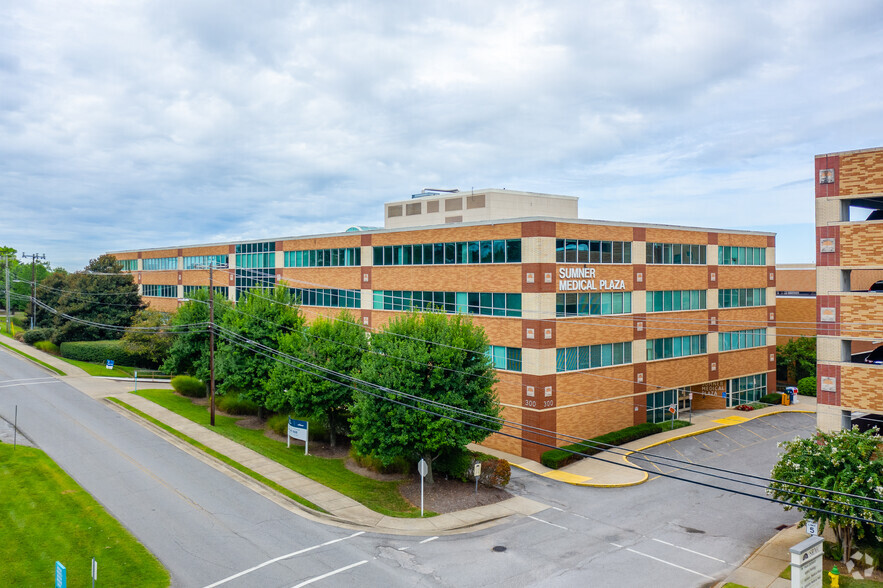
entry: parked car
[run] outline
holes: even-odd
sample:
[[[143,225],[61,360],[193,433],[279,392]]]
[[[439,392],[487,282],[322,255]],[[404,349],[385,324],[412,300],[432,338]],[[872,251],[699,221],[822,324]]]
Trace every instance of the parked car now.
[[[883,346],[879,346],[872,351],[865,357],[864,362],[870,364],[883,364]]]

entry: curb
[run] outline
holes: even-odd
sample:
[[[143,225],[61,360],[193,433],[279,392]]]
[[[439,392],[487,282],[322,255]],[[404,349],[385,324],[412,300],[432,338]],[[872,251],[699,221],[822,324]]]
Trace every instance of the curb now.
[[[668,443],[713,431],[738,425],[756,419],[779,414],[792,413],[815,414],[817,411],[800,409],[794,410],[788,410],[778,409],[761,414],[756,414],[749,417],[743,417],[742,421],[730,423],[722,423],[688,432],[665,439],[653,442],[637,449],[628,450],[619,456],[625,463],[635,467],[639,467],[627,458],[632,454]],[[619,483],[594,483],[586,481],[569,481],[548,474],[561,470],[551,470],[551,472],[538,472],[526,466],[509,462],[511,466],[538,476],[575,486],[602,488],[622,488],[636,486],[647,482],[650,477],[650,473],[644,470],[642,479],[636,481]],[[615,463],[615,460],[602,460],[608,463]]]

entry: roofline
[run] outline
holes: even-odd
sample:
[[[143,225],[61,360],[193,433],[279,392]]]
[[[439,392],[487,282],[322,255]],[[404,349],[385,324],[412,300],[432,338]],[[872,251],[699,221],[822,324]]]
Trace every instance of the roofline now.
[[[747,235],[776,236],[775,232],[768,232],[731,229],[721,229],[650,223],[637,223],[588,219],[571,219],[555,217],[524,217],[508,219],[475,221],[435,225],[427,225],[386,229],[382,228],[362,231],[340,232],[270,238],[260,238],[234,241],[180,245],[112,251],[107,254],[124,253],[132,253],[173,249],[233,245],[252,243],[260,241],[279,241],[324,238],[373,234],[381,234],[420,231],[436,229],[452,229],[464,227],[513,224],[520,223],[542,221],[566,224],[576,224],[660,229]]]
[[[821,154],[815,156],[816,159],[832,156],[836,156],[851,155],[855,154],[872,152],[883,151],[883,147],[875,147],[869,148],[855,150],[851,150]]]

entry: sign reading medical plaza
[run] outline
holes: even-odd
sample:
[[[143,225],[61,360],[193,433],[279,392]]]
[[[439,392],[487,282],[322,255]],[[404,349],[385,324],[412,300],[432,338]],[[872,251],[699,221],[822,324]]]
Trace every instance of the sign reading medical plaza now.
[[[558,291],[604,291],[625,290],[625,283],[624,279],[604,278],[596,277],[596,269],[592,267],[558,267]]]

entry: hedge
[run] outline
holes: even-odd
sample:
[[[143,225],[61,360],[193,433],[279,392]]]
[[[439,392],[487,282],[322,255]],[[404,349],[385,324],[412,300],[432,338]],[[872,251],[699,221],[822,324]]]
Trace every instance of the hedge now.
[[[95,363],[103,363],[107,360],[112,360],[117,364],[125,366],[142,367],[151,367],[147,361],[135,354],[130,353],[123,348],[118,340],[110,341],[91,341],[63,342],[60,346],[60,352],[62,357],[70,359]]]
[[[817,382],[815,377],[807,377],[802,379],[798,383],[798,392],[800,395],[816,397],[817,393]]]
[[[176,392],[184,396],[195,398],[204,398],[207,394],[207,389],[205,384],[200,380],[194,377],[184,375],[180,375],[171,379],[170,384]]]
[[[782,393],[775,393],[773,394],[769,394],[765,395],[758,399],[758,401],[765,404],[776,405],[781,404],[782,398]]]
[[[220,396],[217,400],[217,408],[227,414],[239,416],[244,415],[257,415],[259,411],[259,407],[254,401],[247,399],[235,394]]]
[[[607,449],[609,445],[617,446],[668,430],[669,425],[665,427],[661,424],[646,422],[602,435],[591,439],[583,443],[564,446],[560,448],[544,452],[541,457],[541,463],[547,467],[557,469],[582,458],[568,451],[575,451],[587,455],[593,455]]]
[[[22,336],[22,341],[27,344],[32,346],[41,341],[46,341],[50,339],[53,331],[49,328],[36,328],[24,332]]]

